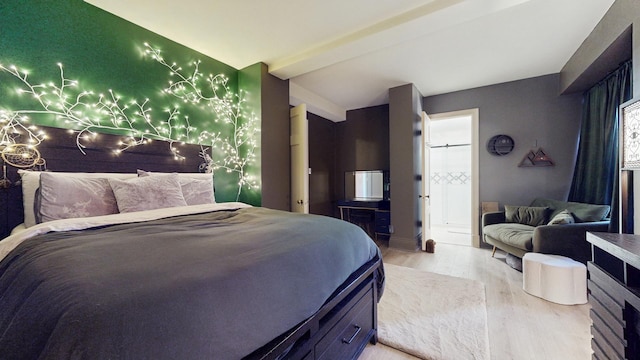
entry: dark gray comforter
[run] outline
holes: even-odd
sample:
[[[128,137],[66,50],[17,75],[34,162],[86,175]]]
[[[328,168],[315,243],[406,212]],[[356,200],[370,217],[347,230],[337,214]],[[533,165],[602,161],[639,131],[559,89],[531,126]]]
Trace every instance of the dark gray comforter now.
[[[349,223],[326,217],[294,214],[261,208],[249,208],[175,217],[141,223],[116,225],[95,229],[44,234],[27,240],[10,253],[0,264],[0,359],[240,359],[315,313],[348,276],[369,260],[380,256],[377,247],[361,229]]]

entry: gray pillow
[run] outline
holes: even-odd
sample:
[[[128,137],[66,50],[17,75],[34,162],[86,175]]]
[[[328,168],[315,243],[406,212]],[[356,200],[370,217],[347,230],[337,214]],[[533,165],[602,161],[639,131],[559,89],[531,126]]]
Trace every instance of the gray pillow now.
[[[116,199],[118,208],[121,213],[148,210],[181,206],[186,206],[177,174],[167,174],[154,176],[142,177],[126,180],[108,179]]]
[[[184,177],[179,177],[179,180],[184,198],[187,204],[190,205],[206,204],[215,203],[213,187],[213,180],[210,175],[210,179],[204,179],[206,180]]]
[[[84,178],[70,177],[65,174],[44,172],[39,177],[40,182],[37,206],[34,210],[38,223],[61,219],[85,217],[105,215],[118,213],[118,208],[116,204],[116,199],[107,178]]]
[[[565,209],[556,215],[551,219],[547,225],[555,225],[570,224],[575,223],[575,220],[573,216],[569,211]]]
[[[537,198],[529,205],[538,207],[545,206],[552,209],[552,214],[549,216],[552,218],[564,209],[565,209],[571,212],[576,222],[591,222],[604,220],[609,215],[610,209],[610,205],[600,205],[574,202],[570,202],[548,199]]]
[[[543,225],[547,223],[549,208],[547,207],[540,207],[518,206],[505,205],[505,216],[506,222],[523,224],[536,227],[535,226]]]
[[[184,198],[187,205],[194,205],[215,203],[214,190],[213,174],[209,173],[177,173]],[[163,175],[170,174],[168,173],[162,173],[150,172],[138,169],[137,173],[139,177]]]
[[[35,194],[40,185],[40,175],[46,172],[23,170],[21,169],[17,171],[21,177],[24,213],[24,224],[26,228],[33,226],[39,222],[35,218],[41,216],[38,214],[39,206],[35,204]],[[79,178],[113,178],[124,179],[136,177],[136,174],[130,173],[80,173],[58,172],[51,172],[47,171],[46,174],[56,174],[60,176]]]

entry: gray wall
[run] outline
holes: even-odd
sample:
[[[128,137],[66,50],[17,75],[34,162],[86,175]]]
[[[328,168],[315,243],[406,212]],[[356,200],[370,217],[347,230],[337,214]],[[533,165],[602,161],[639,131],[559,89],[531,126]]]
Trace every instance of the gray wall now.
[[[640,84],[640,9],[637,9],[635,11],[636,18],[633,22],[637,25],[632,27],[633,31],[632,36],[633,39],[632,46],[633,72],[633,84]],[[636,98],[640,97],[640,86],[633,86],[633,97]],[[636,2],[635,4],[636,8],[640,7],[640,3]]]
[[[289,86],[288,81],[283,81],[268,73],[268,67],[262,63],[261,72],[261,99],[262,114],[261,137],[261,160],[262,182],[262,206],[286,211],[290,210],[290,161],[289,138]]]
[[[606,75],[609,71],[618,67],[620,62],[633,58],[633,95],[635,99],[640,98],[640,40],[640,0],[616,0],[594,29],[585,40],[563,68],[561,72],[562,89],[566,92],[575,91],[581,91],[591,86]],[[630,187],[621,186],[621,205],[626,208],[620,209],[621,229],[626,232],[631,231],[627,224],[633,223],[636,234],[640,232],[640,211],[635,211],[635,218],[630,220],[627,211],[640,208],[640,181],[635,180]],[[629,199],[626,194],[637,194],[632,197],[633,203],[630,209],[627,205]],[[640,171],[630,171],[637,180],[640,175]]]
[[[566,200],[572,179],[581,119],[581,94],[559,96],[559,75],[555,74],[435,96],[425,97],[423,103],[425,111],[430,114],[475,108],[479,108],[479,201],[497,201],[501,205],[528,205],[535,197],[542,197]],[[527,152],[533,148],[536,142],[556,162],[554,167],[517,167]],[[515,142],[515,149],[507,156],[497,156],[489,154],[486,149],[486,143],[493,135],[504,134],[511,136]]]
[[[337,200],[344,198],[344,172],[356,170],[389,170],[389,116],[388,105],[347,111],[347,121],[336,123],[311,113],[307,114],[309,129],[309,165],[312,171],[310,177],[310,213],[315,214],[338,217]],[[280,80],[263,72],[263,94],[262,105],[263,109],[262,144],[262,206],[284,210],[290,210],[290,168],[288,82]],[[286,104],[286,111],[281,104]]]
[[[336,129],[337,147],[335,187],[336,200],[345,199],[344,188],[344,173],[348,171],[363,170],[389,170],[389,104],[347,111],[346,121],[336,123]]]
[[[391,224],[394,229],[389,241],[389,246],[409,250],[415,250],[419,248],[419,236],[421,232],[421,203],[419,199],[421,183],[419,177],[421,173],[421,143],[419,130],[421,126],[422,97],[413,84],[409,84],[389,89],[389,139],[390,161],[390,192]]]
[[[605,15],[561,70],[561,89],[564,93],[569,92],[581,92],[591,87],[610,72],[618,67],[621,62],[627,60],[633,53],[633,59],[640,59],[640,4],[639,0],[616,0]],[[633,66],[633,78],[635,84],[640,84],[640,66]],[[634,97],[640,96],[640,86],[634,86]]]

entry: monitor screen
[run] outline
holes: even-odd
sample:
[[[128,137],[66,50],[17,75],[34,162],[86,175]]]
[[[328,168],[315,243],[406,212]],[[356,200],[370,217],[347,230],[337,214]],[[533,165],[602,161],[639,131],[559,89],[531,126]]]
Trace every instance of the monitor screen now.
[[[360,200],[382,200],[384,197],[384,180],[383,171],[379,170],[373,171],[354,171],[345,173],[345,195],[347,199]]]

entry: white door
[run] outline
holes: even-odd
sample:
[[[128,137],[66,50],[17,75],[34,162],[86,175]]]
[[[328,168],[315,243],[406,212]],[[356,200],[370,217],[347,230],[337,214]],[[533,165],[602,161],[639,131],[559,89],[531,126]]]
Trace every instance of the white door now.
[[[291,208],[292,212],[305,213],[309,213],[309,157],[308,134],[308,126],[306,106],[305,103],[295,107],[290,110],[290,140],[291,162]]]
[[[430,209],[430,146],[431,141],[430,136],[430,120],[427,114],[423,110],[422,115],[422,132],[421,130],[422,138],[421,144],[422,150],[422,185],[421,198],[423,202],[422,207],[422,251],[426,250],[426,241],[431,238]]]

